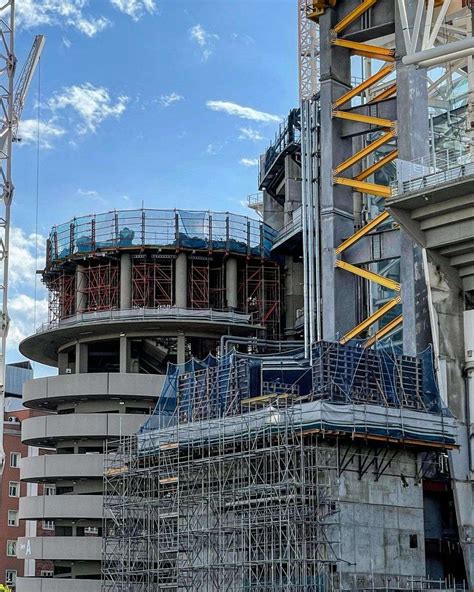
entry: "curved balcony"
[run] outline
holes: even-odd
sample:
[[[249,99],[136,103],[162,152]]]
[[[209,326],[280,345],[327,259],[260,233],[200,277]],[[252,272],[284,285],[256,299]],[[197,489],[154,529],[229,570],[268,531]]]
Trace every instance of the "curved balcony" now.
[[[102,495],[52,495],[48,496],[34,496],[21,498],[19,504],[19,518],[23,520],[46,520],[69,519],[79,520],[80,519],[101,519],[103,515],[103,499]]]
[[[54,226],[49,237],[47,257],[47,265],[65,260],[73,256],[120,249],[145,248],[208,250],[230,252],[246,255],[269,257],[274,231],[263,222],[239,215],[221,212],[146,209],[116,211],[79,217],[58,226]]]
[[[145,414],[141,415],[84,413],[57,415],[44,416],[27,419],[22,422],[22,443],[38,447],[49,446],[60,440],[67,440],[87,438],[100,439],[117,439],[123,435],[130,435],[137,432],[148,416]]]
[[[45,455],[33,457],[26,457],[21,460],[20,469],[20,476],[22,481],[39,482],[53,482],[61,479],[66,480],[70,479],[93,478],[101,479],[103,477],[104,463],[104,458],[103,454],[63,454],[61,455]]]
[[[159,396],[165,379],[164,375],[111,373],[91,373],[89,374],[68,374],[31,380],[25,383],[23,390],[23,404],[29,408],[46,409],[55,410],[59,404],[73,400],[102,400],[106,399],[135,400],[153,400]]]
[[[17,555],[18,559],[52,560],[94,561],[101,561],[101,545],[102,541],[101,537],[55,537],[19,537],[17,543]]]
[[[16,592],[97,592],[101,592],[101,580],[80,579],[54,578],[18,577],[16,581]]]
[[[28,337],[20,343],[19,350],[25,357],[47,365],[57,364],[58,348],[87,334],[87,338],[117,336],[121,334],[160,335],[172,336],[186,330],[204,334],[220,336],[231,326],[235,335],[245,335],[261,326],[254,324],[252,315],[231,310],[222,311],[211,309],[194,309],[163,306],[159,308],[118,309],[81,313],[54,322],[42,324],[34,335]]]

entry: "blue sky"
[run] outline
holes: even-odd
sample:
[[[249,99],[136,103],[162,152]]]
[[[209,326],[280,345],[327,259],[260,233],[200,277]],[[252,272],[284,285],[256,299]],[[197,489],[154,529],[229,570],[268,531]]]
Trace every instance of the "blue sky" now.
[[[51,226],[81,214],[138,207],[214,209],[250,214],[243,204],[247,195],[257,191],[256,159],[273,137],[279,121],[297,102],[297,0],[56,0],[17,0],[17,52],[21,68],[36,33],[44,33],[47,39],[40,70],[31,87],[20,130],[21,143],[15,146],[14,163],[15,198],[13,209],[12,279],[10,313],[12,320],[9,361],[20,359],[16,343],[44,319],[47,298],[38,280],[35,308],[34,270],[44,265],[44,240]],[[38,104],[40,112],[38,239],[35,234]]]

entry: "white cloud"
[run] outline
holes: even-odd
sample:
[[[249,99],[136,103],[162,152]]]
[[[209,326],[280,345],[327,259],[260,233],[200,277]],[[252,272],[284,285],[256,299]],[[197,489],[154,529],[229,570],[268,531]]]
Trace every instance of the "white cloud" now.
[[[65,134],[65,130],[52,121],[40,121],[38,126],[38,121],[33,119],[26,119],[20,121],[18,133],[18,138],[22,144],[37,144],[38,132],[39,130],[40,147],[47,149],[52,148],[52,142]]]
[[[84,134],[88,132],[95,132],[100,124],[106,119],[111,117],[118,118],[123,114],[126,109],[129,98],[125,96],[119,96],[113,103],[108,90],[104,87],[94,87],[91,83],[86,83],[82,85],[75,85],[65,88],[60,92],[55,94],[48,102],[48,107],[55,113],[64,110],[71,109],[80,117],[80,122],[77,126],[77,130],[79,134]]]
[[[265,139],[259,131],[249,127],[242,127],[244,128],[240,128],[240,134],[238,140],[243,140],[260,141]]]
[[[209,143],[206,149],[206,153],[210,155],[216,155],[221,149],[221,147],[213,144],[211,143],[210,145]]]
[[[15,350],[20,342],[34,332],[36,327],[47,321],[48,311],[48,299],[42,296],[36,300],[27,294],[21,293],[9,298],[9,314],[11,321],[8,337],[8,348],[10,351]]]
[[[279,122],[282,120],[279,116],[256,110],[252,108],[239,105],[233,102],[221,101],[220,100],[216,101],[207,101],[205,106],[214,111],[223,112],[229,115],[249,120],[262,122],[266,123],[271,122]]]
[[[104,16],[93,16],[85,14],[83,10],[86,4],[86,0],[17,0],[16,6],[17,22],[20,27],[29,28],[34,28],[44,26],[52,26],[57,25],[71,27],[75,29],[89,37],[93,37],[98,33],[104,30],[110,23]]]
[[[120,11],[125,14],[129,15],[133,20],[137,21],[146,13],[153,14],[157,9],[155,2],[155,0],[110,0],[112,5]]]
[[[257,158],[252,159],[248,158],[242,158],[238,163],[246,167],[251,167],[258,166],[259,162],[259,159]]]
[[[168,95],[161,95],[160,100],[161,105],[165,107],[168,107],[177,102],[184,100],[183,96],[176,93],[177,92],[173,92]]]
[[[11,285],[14,289],[22,285],[27,285],[31,286],[34,282],[37,268],[36,251],[36,242],[38,246],[38,260],[40,266],[42,261],[44,261],[46,240],[43,236],[33,233],[27,234],[20,228],[12,227],[10,234],[10,264],[9,273]]]
[[[63,37],[62,40],[64,46],[68,49],[72,46],[72,42],[66,37]]]
[[[211,33],[207,31],[199,24],[198,24],[189,29],[190,38],[199,45],[202,51],[202,59],[204,62],[208,60],[211,55],[213,54],[215,41],[219,40],[219,36],[217,34]]]
[[[80,188],[77,191],[77,195],[81,197],[89,199],[95,201],[105,203],[105,200],[97,191],[93,190],[88,190]]]

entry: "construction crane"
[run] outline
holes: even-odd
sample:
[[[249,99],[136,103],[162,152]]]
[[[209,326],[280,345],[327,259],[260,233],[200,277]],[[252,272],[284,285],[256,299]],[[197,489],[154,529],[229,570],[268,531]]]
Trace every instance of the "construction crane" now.
[[[14,186],[12,180],[12,145],[17,137],[19,121],[24,107],[27,94],[44,46],[45,38],[40,35],[36,37],[15,91],[15,75],[17,59],[15,53],[15,0],[3,0],[0,6],[0,191],[0,289],[1,293],[0,338],[0,471],[3,471],[5,456],[3,442],[3,420],[5,397],[6,354],[7,340],[10,321],[8,313],[8,283],[10,240],[11,208],[14,191]]]

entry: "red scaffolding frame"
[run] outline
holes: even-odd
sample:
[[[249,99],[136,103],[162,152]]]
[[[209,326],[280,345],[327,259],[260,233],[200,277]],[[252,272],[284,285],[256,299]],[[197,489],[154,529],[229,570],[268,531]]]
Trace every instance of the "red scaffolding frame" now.
[[[48,314],[49,322],[53,323],[65,318],[72,316],[76,310],[76,292],[75,287],[76,285],[74,272],[66,272],[63,270],[51,280],[47,282],[49,300],[48,305]]]
[[[266,328],[268,337],[275,338],[279,337],[281,329],[281,297],[280,268],[276,265],[270,265],[263,262],[259,264],[255,262],[248,262],[241,271],[241,277],[239,293],[239,307],[243,309],[247,314],[252,314],[254,322],[261,324]]]
[[[162,306],[172,306],[173,302],[174,282],[173,258],[169,257],[150,262],[139,260],[132,260],[132,308],[156,308]]]
[[[188,300],[190,308],[207,309],[210,307],[210,272],[209,261],[191,257],[189,258],[188,275]]]
[[[81,310],[77,312],[90,312],[115,309],[119,308],[119,265],[117,261],[110,261],[106,263],[92,263],[81,271],[83,275],[80,289],[77,290],[83,297],[78,299],[82,304]]]

